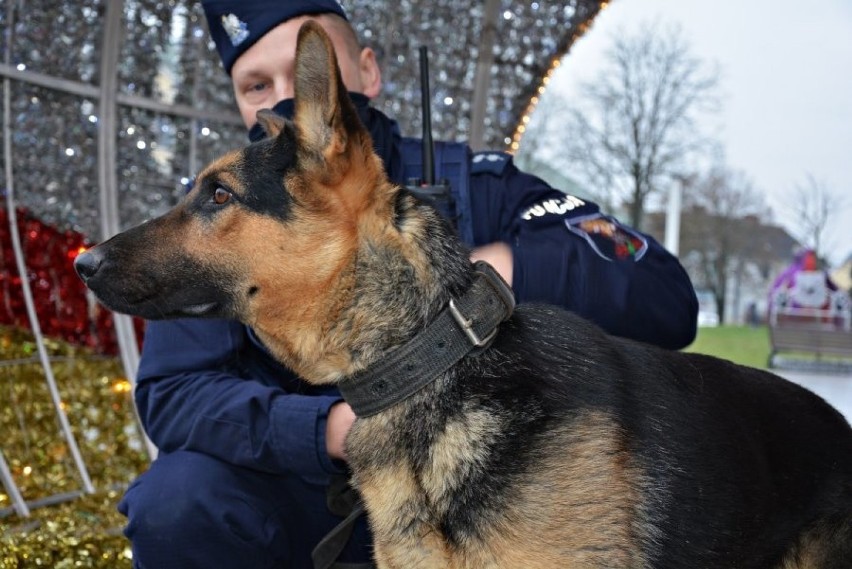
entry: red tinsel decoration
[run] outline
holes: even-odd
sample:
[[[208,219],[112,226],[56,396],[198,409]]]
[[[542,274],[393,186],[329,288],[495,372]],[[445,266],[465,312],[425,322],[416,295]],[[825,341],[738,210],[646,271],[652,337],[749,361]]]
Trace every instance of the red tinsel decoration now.
[[[92,245],[81,234],[70,230],[62,231],[41,221],[22,208],[17,208],[17,219],[29,282],[40,327],[44,335],[91,348],[99,353],[113,355],[117,353],[118,347],[111,313],[97,303],[76,274],[72,264],[76,256]],[[0,245],[2,249],[0,260],[0,324],[31,328],[27,313],[11,239],[8,212],[3,208],[0,212]],[[143,321],[134,319],[137,338],[142,339]]]

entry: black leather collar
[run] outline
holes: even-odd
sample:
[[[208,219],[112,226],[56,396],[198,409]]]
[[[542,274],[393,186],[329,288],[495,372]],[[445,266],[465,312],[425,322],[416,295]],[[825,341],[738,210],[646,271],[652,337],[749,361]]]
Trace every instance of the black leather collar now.
[[[406,344],[392,352],[380,362],[363,371],[340,382],[338,386],[342,395],[358,417],[367,417],[378,413],[404,400],[431,382],[473,350],[487,347],[497,334],[499,324],[509,318],[513,311],[515,302],[512,290],[492,267],[483,261],[475,263],[476,276],[472,285],[459,299],[452,299],[433,321]]]

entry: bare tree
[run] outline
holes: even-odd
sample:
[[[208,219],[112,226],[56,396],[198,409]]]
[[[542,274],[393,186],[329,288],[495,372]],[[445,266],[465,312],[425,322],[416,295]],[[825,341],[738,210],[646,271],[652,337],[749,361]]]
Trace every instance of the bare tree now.
[[[797,183],[789,198],[796,216],[792,224],[797,238],[805,245],[814,251],[819,259],[824,259],[826,251],[830,246],[825,240],[826,231],[836,214],[846,206],[844,196],[831,191],[825,182],[817,179],[813,174],[807,172],[805,182]]]
[[[720,322],[725,322],[726,315],[725,311],[731,286],[736,290],[740,288],[748,261],[760,259],[760,240],[755,237],[763,222],[769,220],[770,214],[761,194],[756,191],[744,173],[718,166],[706,174],[697,178],[685,198],[685,207],[683,213],[683,231],[681,235],[681,250],[684,254],[684,261],[697,285],[708,289],[714,297]]]
[[[542,97],[530,119],[525,125],[526,130],[519,149],[515,154],[515,163],[526,172],[540,177],[559,190],[595,201],[606,211],[613,212],[616,206],[605,193],[598,192],[600,186],[589,186],[580,182],[580,174],[577,164],[565,160],[564,149],[553,142],[564,138],[565,121],[554,120],[554,117],[565,117],[570,111],[567,99],[549,91]]]
[[[690,49],[678,27],[660,30],[658,25],[650,25],[633,35],[618,34],[607,58],[607,64],[592,82],[582,85],[580,102],[573,106],[562,138],[567,149],[567,155],[583,172],[589,186],[606,188],[628,208],[630,224],[641,229],[647,197],[665,187],[670,176],[683,170],[688,157],[707,143],[698,133],[697,118],[701,113],[715,112],[717,102],[718,70],[709,68],[701,61],[690,54]]]

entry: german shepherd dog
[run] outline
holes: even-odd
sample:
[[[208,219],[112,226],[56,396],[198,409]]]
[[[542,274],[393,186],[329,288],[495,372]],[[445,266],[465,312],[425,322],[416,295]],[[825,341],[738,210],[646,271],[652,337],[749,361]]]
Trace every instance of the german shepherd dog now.
[[[526,305],[515,310],[490,339],[468,333],[476,346],[400,400],[357,419],[347,439],[347,455],[373,531],[375,563],[384,568],[814,568],[852,568],[852,430],[841,415],[817,396],[774,375],[705,356],[673,352],[608,335],[578,316],[553,307]],[[295,77],[296,114],[293,122],[262,110],[257,117],[269,137],[208,164],[185,199],[169,213],[116,236],[76,258],[76,268],[90,289],[110,309],[151,319],[193,316],[235,318],[252,327],[275,356],[310,383],[353,383],[407,347],[481,279],[464,248],[439,213],[389,181],[341,81],[332,45],[321,27],[309,21],[299,32]],[[388,370],[387,381],[405,386],[407,367]]]

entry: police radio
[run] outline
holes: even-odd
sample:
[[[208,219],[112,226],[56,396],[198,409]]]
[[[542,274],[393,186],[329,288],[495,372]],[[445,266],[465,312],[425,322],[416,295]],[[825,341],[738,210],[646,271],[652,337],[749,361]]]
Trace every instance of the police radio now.
[[[455,207],[447,179],[435,180],[435,156],[434,145],[432,137],[429,76],[427,47],[422,45],[419,49],[421,84],[422,128],[422,178],[409,178],[405,187],[410,192],[423,201],[431,204],[455,226],[456,222]]]

